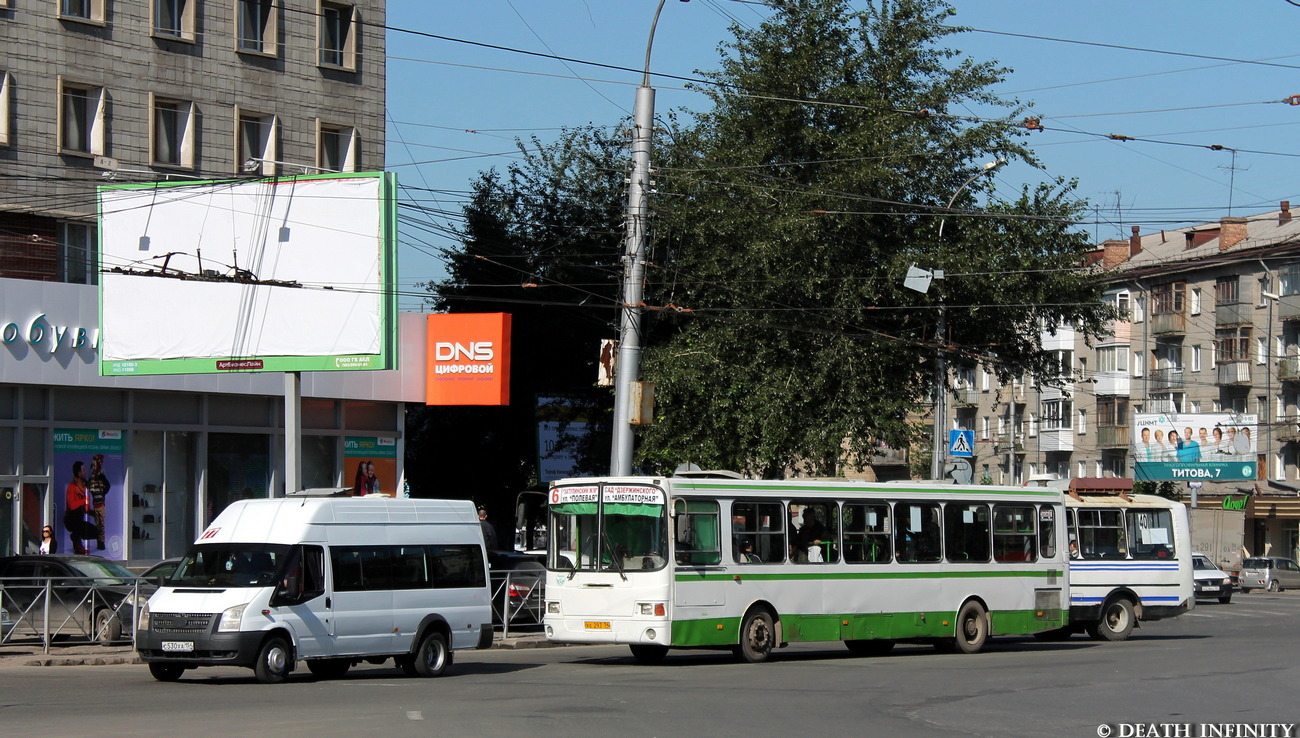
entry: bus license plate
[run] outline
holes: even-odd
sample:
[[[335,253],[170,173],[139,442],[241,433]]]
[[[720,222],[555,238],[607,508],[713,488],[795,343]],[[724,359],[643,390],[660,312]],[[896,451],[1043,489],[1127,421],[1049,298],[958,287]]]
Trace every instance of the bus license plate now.
[[[162,650],[166,652],[193,652],[194,648],[194,642],[162,641]]]
[[[586,621],[584,624],[585,629],[594,630],[611,630],[611,624],[607,621]]]

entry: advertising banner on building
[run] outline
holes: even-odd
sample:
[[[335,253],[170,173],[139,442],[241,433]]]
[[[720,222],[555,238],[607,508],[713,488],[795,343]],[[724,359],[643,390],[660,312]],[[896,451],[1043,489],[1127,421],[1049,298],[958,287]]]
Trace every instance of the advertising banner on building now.
[[[511,315],[502,313],[484,314],[429,314],[427,325],[426,404],[433,406],[477,405],[509,405]]]
[[[391,497],[399,496],[397,490],[396,438],[358,437],[349,436],[344,438],[344,470],[354,474],[351,478],[353,494],[358,495],[381,493]],[[345,475],[345,483],[349,480]]]
[[[1162,481],[1227,481],[1255,479],[1257,463],[1257,415],[1232,413],[1211,414],[1157,413],[1134,415],[1134,477],[1139,480]]]
[[[544,484],[560,479],[581,475],[580,462],[580,448],[591,431],[591,427],[585,414],[575,401],[569,398],[559,397],[537,397],[538,470],[540,482]]]
[[[121,430],[56,429],[53,436],[54,488],[54,526],[59,553],[87,553],[120,560],[125,558],[126,550],[123,526],[126,517],[124,441]]]

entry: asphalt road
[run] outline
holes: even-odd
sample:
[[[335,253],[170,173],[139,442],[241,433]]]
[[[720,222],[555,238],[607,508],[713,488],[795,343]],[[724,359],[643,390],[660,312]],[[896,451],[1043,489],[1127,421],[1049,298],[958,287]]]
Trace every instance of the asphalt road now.
[[[1189,616],[1143,625],[1127,643],[1098,643],[1079,636],[1063,643],[1041,643],[1031,639],[996,638],[981,655],[942,654],[923,646],[899,646],[889,657],[853,657],[838,644],[798,645],[777,652],[769,663],[749,666],[718,652],[672,652],[661,666],[638,666],[622,646],[459,652],[447,677],[430,680],[405,678],[398,669],[362,665],[338,681],[318,681],[303,669],[282,685],[260,685],[248,670],[225,668],[190,671],[180,683],[155,683],[144,666],[0,667],[0,727],[6,735],[114,736],[118,735],[397,736],[410,735],[539,736],[1030,736],[1072,737],[1207,736],[1226,725],[1291,724],[1245,735],[1295,736],[1300,718],[1300,592],[1237,595],[1229,606],[1205,601]]]

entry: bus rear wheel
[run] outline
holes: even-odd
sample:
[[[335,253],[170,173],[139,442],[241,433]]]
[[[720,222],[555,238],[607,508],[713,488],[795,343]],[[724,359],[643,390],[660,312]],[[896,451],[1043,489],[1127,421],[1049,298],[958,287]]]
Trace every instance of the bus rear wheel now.
[[[1135,615],[1132,603],[1122,597],[1107,601],[1102,609],[1099,620],[1086,626],[1089,636],[1095,640],[1100,640],[1116,642],[1126,640],[1133,630],[1135,622]]]
[[[766,610],[756,609],[747,614],[742,624],[739,643],[735,648],[736,656],[749,663],[759,663],[767,660],[773,647],[775,638],[774,623],[771,615]]]
[[[988,616],[984,609],[979,603],[972,601],[964,604],[958,613],[956,625],[955,646],[961,653],[974,654],[982,650],[988,638],[989,632],[989,621]]]
[[[891,640],[850,640],[845,642],[845,645],[852,654],[859,656],[881,656],[887,654],[893,649],[895,642]]]
[[[662,662],[669,650],[665,647],[656,645],[638,644],[634,644],[629,646],[634,659],[639,663],[648,665]]]

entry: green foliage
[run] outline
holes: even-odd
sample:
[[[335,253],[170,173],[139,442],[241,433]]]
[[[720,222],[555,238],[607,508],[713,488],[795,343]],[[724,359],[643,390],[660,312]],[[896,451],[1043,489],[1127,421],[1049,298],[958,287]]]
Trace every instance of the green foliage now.
[[[1176,501],[1183,500],[1182,488],[1176,482],[1168,480],[1159,481],[1143,480],[1134,481],[1133,490],[1135,494],[1145,494],[1154,495]]]
[[[641,455],[649,465],[666,470],[688,459],[704,468],[732,468],[772,477],[796,471],[824,475],[867,464],[878,441],[905,448],[927,430],[912,421],[930,396],[936,345],[946,346],[949,362],[987,362],[1002,375],[1054,375],[1039,338],[1039,325],[1069,324],[1088,334],[1100,332],[1107,316],[1096,280],[1076,270],[1091,245],[1072,225],[1082,208],[1068,182],[1045,184],[969,217],[984,182],[968,181],[986,160],[1000,157],[1032,163],[1032,156],[1004,122],[965,118],[968,106],[1021,111],[986,91],[1007,72],[991,63],[972,61],[945,47],[949,9],[935,0],[874,1],[858,12],[843,0],[791,0],[777,6],[769,21],[756,29],[737,28],[708,93],[715,104],[660,152],[657,238],[648,302],[689,307],[690,313],[654,313],[643,374],[656,385],[657,423],[643,433]],[[901,287],[911,264],[945,270],[949,276],[924,296]],[[947,334],[935,335],[938,303],[949,304]],[[951,212],[943,207],[959,191]]]

